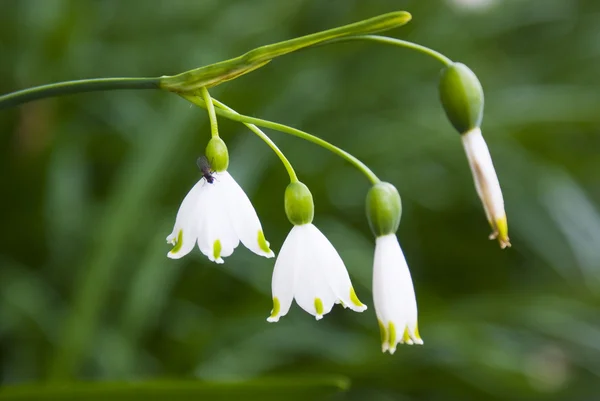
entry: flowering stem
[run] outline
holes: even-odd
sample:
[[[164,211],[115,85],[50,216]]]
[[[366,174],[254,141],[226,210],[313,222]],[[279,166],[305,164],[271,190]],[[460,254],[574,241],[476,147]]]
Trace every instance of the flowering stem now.
[[[247,127],[265,142],[278,156],[285,167],[289,176],[291,182],[294,183],[299,181],[295,172],[290,162],[282,152],[272,140],[261,130],[257,126],[253,124],[248,123],[244,123]],[[212,99],[212,102],[219,108],[230,112],[239,115],[236,111],[230,108],[224,104],[215,99]]]
[[[154,78],[103,78],[78,80],[62,82],[44,85],[26,89],[10,93],[0,96],[0,109],[16,106],[27,102],[45,98],[68,94],[97,91],[132,89],[161,89],[160,84],[161,78],[158,77]]]
[[[398,11],[385,14],[343,26],[288,40],[256,48],[240,56],[181,73],[173,76],[166,76],[151,78],[103,78],[78,80],[55,83],[26,89],[0,96],[0,109],[16,106],[30,101],[67,94],[72,94],[85,92],[124,89],[160,89],[180,94],[185,93],[189,94],[195,93],[205,87],[211,87],[236,78],[255,70],[265,65],[275,58],[303,49],[327,43],[332,43],[340,39],[354,37],[363,37],[369,40],[369,34],[388,30],[408,23],[412,17],[408,12]]]
[[[447,66],[453,64],[453,61],[444,55],[430,48],[411,42],[399,39],[384,36],[374,35],[355,35],[329,40],[322,45],[355,40],[365,40],[377,42],[390,45],[412,49],[432,57]]]
[[[217,114],[231,120],[263,127],[268,128],[299,137],[310,142],[312,142],[330,151],[346,160],[364,174],[373,185],[380,182],[379,178],[362,162],[351,154],[320,138],[295,128],[266,120],[252,117],[229,111],[221,108],[214,109]],[[204,103],[196,97],[187,95],[181,95],[187,100],[201,107],[206,107]],[[218,108],[220,103],[213,99]]]
[[[206,87],[202,87],[201,89],[202,98],[204,99],[206,107],[209,117],[211,129],[211,137],[219,137],[218,128],[218,124],[212,99]]]

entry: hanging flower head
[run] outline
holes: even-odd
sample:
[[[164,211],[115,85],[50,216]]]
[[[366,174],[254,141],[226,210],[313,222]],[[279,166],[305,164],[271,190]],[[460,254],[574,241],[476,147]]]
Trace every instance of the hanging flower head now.
[[[294,298],[299,306],[318,320],[331,311],[334,304],[339,303],[357,312],[362,312],[368,308],[357,297],[342,259],[329,241],[312,222],[314,213],[313,199],[309,189],[302,182],[292,182],[285,190],[285,209],[289,220],[294,226],[285,240],[275,264],[272,281],[273,308],[268,321],[275,322],[287,314]]]
[[[397,190],[392,184],[381,182],[372,187],[367,196],[367,214],[370,226],[376,238],[376,243],[373,272],[373,294],[375,310],[380,328],[383,352],[388,351],[391,355],[395,352],[397,344],[424,344],[419,334],[417,322],[417,307],[415,294],[409,269],[395,233],[400,223],[401,211],[401,201]]]
[[[476,189],[484,207],[485,212],[492,229],[491,239],[498,239],[501,249],[510,246],[507,221],[502,193],[487,145],[481,133],[480,127],[483,116],[484,98],[482,86],[474,73],[466,65],[459,63],[454,63],[443,70],[439,87],[441,100],[448,118],[460,134],[472,173]]]
[[[270,258],[274,256],[264,235],[259,219],[249,199],[243,190],[226,170],[228,166],[228,152],[225,143],[218,137],[212,137],[206,149],[207,159],[210,163],[210,170],[204,165],[203,176],[185,197],[178,212],[172,233],[167,238],[167,242],[173,245],[173,249],[166,255],[170,258],[178,259],[188,254],[196,243],[203,254],[216,263],[224,263],[223,258],[231,255],[240,242],[254,253]]]

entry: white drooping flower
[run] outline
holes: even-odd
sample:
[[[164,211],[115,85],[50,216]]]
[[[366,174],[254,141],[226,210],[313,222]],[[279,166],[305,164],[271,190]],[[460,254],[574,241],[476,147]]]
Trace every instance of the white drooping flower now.
[[[394,354],[397,343],[412,344],[424,344],[418,332],[416,299],[410,272],[397,238],[394,233],[377,237],[374,260],[373,279],[373,289],[374,305],[380,328],[382,340],[382,351]]]
[[[275,264],[272,281],[273,309],[268,321],[277,322],[279,318],[287,314],[294,298],[299,306],[319,320],[326,314],[330,312],[334,304],[339,303],[357,312],[362,312],[368,308],[357,297],[353,288],[346,268],[341,258],[333,246],[320,230],[311,223],[294,226],[285,240]]]
[[[507,220],[504,205],[503,196],[488,148],[479,128],[475,128],[461,135],[462,141],[468,160],[471,169],[477,192],[483,204],[487,218],[493,230],[490,239],[498,239],[501,247],[504,248],[510,245],[508,234]]]
[[[172,232],[167,238],[167,242],[174,246],[167,256],[173,259],[178,259],[188,254],[194,247],[196,243],[203,254],[216,263],[223,263],[223,258],[231,255],[240,242],[250,250],[256,254],[270,258],[274,256],[264,235],[259,219],[250,201],[244,191],[227,171],[213,173],[214,181],[210,184],[203,176],[189,192],[184,199],[177,214],[176,221]]]

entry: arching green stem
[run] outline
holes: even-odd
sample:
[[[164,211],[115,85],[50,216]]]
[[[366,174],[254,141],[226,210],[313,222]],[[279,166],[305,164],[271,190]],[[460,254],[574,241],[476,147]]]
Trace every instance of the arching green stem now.
[[[218,124],[214,106],[210,95],[206,87],[202,87],[200,90],[203,98],[205,102],[206,108],[208,112],[210,122],[211,130],[211,137],[219,137],[218,128]]]
[[[399,39],[384,36],[374,35],[354,35],[330,40],[322,44],[323,45],[348,41],[362,40],[371,41],[414,50],[429,56],[441,62],[446,66],[450,65],[454,62],[444,55],[430,48],[411,42]]]
[[[79,80],[62,82],[39,86],[14,92],[0,96],[0,109],[8,108],[32,101],[45,98],[69,94],[97,91],[133,89],[161,89],[160,84],[161,78],[157,77],[155,78],[104,78]]]
[[[349,153],[322,139],[308,133],[292,127],[277,123],[236,113],[223,109],[219,107],[220,102],[217,103],[215,99],[213,99],[218,108],[215,110],[217,114],[228,119],[244,123],[252,124],[290,134],[316,144],[343,158],[364,174],[373,185],[380,182],[379,178],[361,161]],[[182,95],[187,100],[201,107],[205,107],[204,102],[196,96]]]
[[[298,182],[297,176],[290,162],[283,153],[271,139],[261,130],[257,126],[253,124],[248,123],[244,123],[245,127],[246,126],[267,144],[276,154],[280,159],[286,169],[290,179],[291,183]],[[235,111],[224,104],[215,99],[212,99],[212,102],[219,108],[238,115],[240,114]]]

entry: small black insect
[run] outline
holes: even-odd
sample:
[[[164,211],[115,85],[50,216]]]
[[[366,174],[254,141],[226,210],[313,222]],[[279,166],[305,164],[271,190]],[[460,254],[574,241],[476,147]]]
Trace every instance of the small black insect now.
[[[214,182],[215,178],[212,174],[214,173],[214,171],[211,166],[211,164],[206,157],[207,156],[202,156],[197,159],[197,165],[203,176],[206,180],[207,182],[211,184]]]

